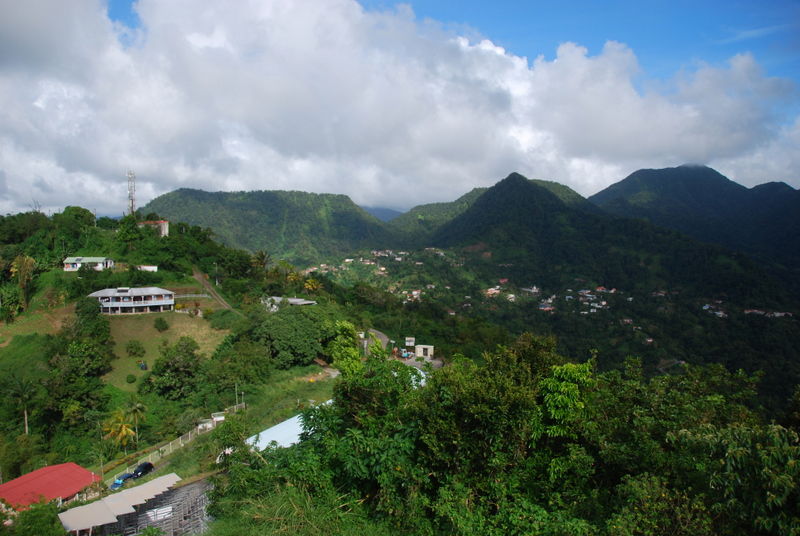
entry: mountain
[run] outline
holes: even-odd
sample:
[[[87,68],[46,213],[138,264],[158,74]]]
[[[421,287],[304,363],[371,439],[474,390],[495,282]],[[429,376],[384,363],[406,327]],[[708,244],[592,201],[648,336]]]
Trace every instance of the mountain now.
[[[382,247],[392,242],[393,236],[383,223],[356,205],[346,195],[317,194],[294,191],[210,192],[192,189],[180,189],[155,198],[140,210],[145,213],[154,212],[162,217],[212,229],[217,237],[227,245],[252,251],[265,250],[276,258],[283,258],[301,265],[317,263],[333,255],[366,247]]]
[[[646,219],[657,225],[677,230],[702,241],[715,243],[796,269],[800,266],[800,192],[783,183],[767,183],[749,189],[734,182],[709,167],[684,165],[676,168],[638,170],[621,181],[590,197],[589,201],[606,211],[617,216]]]
[[[384,222],[390,221],[404,213],[397,210],[383,207],[373,207],[361,206],[361,208],[378,219]]]
[[[728,253],[721,248],[699,243],[673,231],[662,229],[643,221],[635,222],[605,214],[592,214],[565,203],[550,191],[518,174],[514,173],[484,192],[468,207],[451,220],[441,225],[431,236],[431,244],[446,248],[460,248],[483,259],[487,270],[520,281],[536,281],[546,285],[559,285],[583,278],[603,285],[629,289],[671,287],[709,295],[717,293],[737,294],[739,298],[759,300],[766,296],[776,296],[772,282],[748,259]]]
[[[452,202],[443,202],[420,205],[413,208],[389,222],[389,227],[393,229],[400,234],[411,237],[416,241],[424,241],[434,231],[443,224],[455,217],[472,205],[486,190],[486,188],[476,188]]]
[[[452,202],[445,202],[420,205],[399,216],[390,222],[390,227],[399,233],[411,237],[417,243],[422,243],[430,239],[438,229],[468,209],[486,192],[489,188],[476,188]],[[525,178],[518,174],[514,174],[535,185],[549,192],[560,200],[566,205],[590,212],[597,212],[597,208],[575,191],[564,185],[551,181]]]

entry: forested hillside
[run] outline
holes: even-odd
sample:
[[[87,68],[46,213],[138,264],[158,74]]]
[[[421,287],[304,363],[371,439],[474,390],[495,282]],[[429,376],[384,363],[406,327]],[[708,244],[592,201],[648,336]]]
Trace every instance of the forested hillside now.
[[[621,181],[590,197],[590,201],[608,212],[619,216],[646,219],[657,225],[677,230],[702,241],[720,244],[770,262],[779,262],[796,272],[800,266],[800,192],[784,183],[767,183],[748,189],[728,179],[711,168],[700,166],[681,166],[676,168],[639,170]]]
[[[141,209],[142,213],[154,212],[166,218],[212,229],[219,240],[230,246],[251,251],[264,250],[297,264],[310,264],[338,253],[366,247],[378,247],[392,240],[392,236],[383,223],[353,203],[347,196],[287,191],[225,192],[208,193],[198,190],[180,189],[154,199]]]

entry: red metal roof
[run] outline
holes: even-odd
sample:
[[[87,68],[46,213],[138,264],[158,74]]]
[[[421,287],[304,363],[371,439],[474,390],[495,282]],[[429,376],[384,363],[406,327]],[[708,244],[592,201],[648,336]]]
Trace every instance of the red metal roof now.
[[[40,468],[0,485],[0,497],[16,509],[23,508],[42,499],[48,501],[58,498],[67,499],[93,483],[100,481],[100,477],[88,470],[72,462]]]

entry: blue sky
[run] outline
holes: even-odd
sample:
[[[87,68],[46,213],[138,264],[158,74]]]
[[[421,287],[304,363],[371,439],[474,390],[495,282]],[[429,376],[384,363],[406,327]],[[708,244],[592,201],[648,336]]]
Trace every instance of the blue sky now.
[[[33,198],[47,210],[74,203],[107,214],[125,206],[127,169],[136,171],[139,203],[180,187],[208,190],[296,190],[346,194],[359,204],[404,209],[423,203],[452,200],[475,187],[489,186],[514,171],[532,178],[559,181],[587,197],[643,167],[656,168],[692,163],[709,165],[745,187],[778,180],[800,188],[800,0],[627,2],[578,0],[573,2],[443,1],[331,0],[99,0],[68,2],[0,0],[0,199],[0,213],[24,210]]]

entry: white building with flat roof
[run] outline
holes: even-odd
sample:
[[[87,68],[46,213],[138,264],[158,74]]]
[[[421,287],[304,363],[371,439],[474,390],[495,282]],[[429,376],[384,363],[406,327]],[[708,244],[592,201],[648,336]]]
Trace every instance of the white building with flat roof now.
[[[109,269],[114,267],[114,262],[112,259],[105,257],[67,257],[63,262],[63,271],[77,271],[84,265],[88,265],[97,271],[101,271],[105,269]]]
[[[127,314],[172,311],[174,307],[174,292],[156,287],[144,287],[138,288],[120,287],[118,288],[109,288],[90,293],[89,297],[98,299],[103,314]]]

